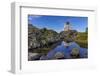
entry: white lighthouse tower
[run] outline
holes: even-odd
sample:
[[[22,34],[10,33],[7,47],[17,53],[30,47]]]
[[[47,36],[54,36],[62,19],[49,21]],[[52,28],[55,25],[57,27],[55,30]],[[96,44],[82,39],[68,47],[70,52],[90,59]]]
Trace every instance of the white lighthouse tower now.
[[[64,25],[64,31],[68,31],[71,30],[71,26],[70,22],[66,22]]]

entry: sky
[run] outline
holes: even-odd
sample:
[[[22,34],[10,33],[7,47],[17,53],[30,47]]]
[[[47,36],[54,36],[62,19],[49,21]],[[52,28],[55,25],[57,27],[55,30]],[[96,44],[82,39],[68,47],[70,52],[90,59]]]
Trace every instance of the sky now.
[[[71,26],[73,30],[77,30],[79,32],[84,32],[88,26],[88,17],[81,17],[75,16],[77,17],[73,16],[57,16],[43,15],[28,15],[28,23],[34,25],[32,26],[37,26],[35,27],[42,29],[40,28],[45,28],[55,30],[57,32],[65,31],[64,30],[64,23],[69,22],[70,22]]]

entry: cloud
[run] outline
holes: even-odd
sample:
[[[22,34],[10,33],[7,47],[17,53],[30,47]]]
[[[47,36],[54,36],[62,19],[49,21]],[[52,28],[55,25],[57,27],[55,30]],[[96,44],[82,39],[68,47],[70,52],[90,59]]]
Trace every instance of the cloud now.
[[[35,15],[29,15],[28,19],[30,20],[34,20],[32,19],[36,18],[34,19],[39,18],[43,16]]]

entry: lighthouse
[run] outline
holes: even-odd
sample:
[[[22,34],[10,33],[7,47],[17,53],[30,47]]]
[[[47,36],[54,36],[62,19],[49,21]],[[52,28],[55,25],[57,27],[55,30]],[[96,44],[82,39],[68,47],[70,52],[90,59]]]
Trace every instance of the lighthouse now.
[[[68,31],[71,30],[71,26],[70,22],[66,22],[64,25],[64,31]]]

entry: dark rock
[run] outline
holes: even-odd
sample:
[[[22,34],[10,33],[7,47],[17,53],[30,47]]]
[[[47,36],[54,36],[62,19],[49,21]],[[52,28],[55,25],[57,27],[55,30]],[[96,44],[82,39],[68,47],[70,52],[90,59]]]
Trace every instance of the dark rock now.
[[[57,52],[56,54],[55,52],[54,59],[63,59],[64,58],[64,54],[61,52]]]
[[[40,57],[40,60],[47,60],[48,59],[47,56],[43,55]]]
[[[28,59],[29,61],[34,60],[40,60],[41,55],[38,53],[28,53]]]

